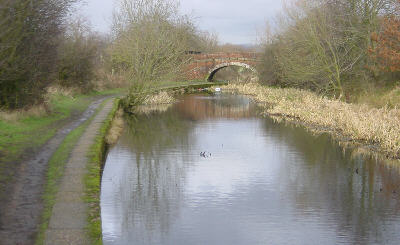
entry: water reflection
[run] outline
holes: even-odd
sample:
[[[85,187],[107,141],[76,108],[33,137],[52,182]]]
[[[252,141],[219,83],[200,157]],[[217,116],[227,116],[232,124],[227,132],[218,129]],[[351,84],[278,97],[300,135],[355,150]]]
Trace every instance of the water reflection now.
[[[179,103],[163,112],[142,114],[128,120],[128,127],[116,146],[109,151],[103,176],[101,200],[104,244],[397,244],[400,239],[399,195],[392,192],[400,189],[399,164],[387,165],[375,159],[354,154],[355,151],[345,151],[326,136],[313,136],[301,128],[275,123],[270,119],[262,119],[255,117],[257,109],[247,98],[235,96],[206,96],[193,95],[183,97]],[[202,158],[199,153],[206,150],[212,153],[211,158]]]
[[[211,118],[219,119],[223,118],[234,119],[249,118],[254,117],[257,110],[257,108],[255,104],[251,102],[249,98],[242,96],[229,96],[222,94],[214,96],[210,96],[188,95],[184,97],[184,103],[179,103],[176,105],[176,109],[181,115],[187,119],[196,120],[213,119]]]

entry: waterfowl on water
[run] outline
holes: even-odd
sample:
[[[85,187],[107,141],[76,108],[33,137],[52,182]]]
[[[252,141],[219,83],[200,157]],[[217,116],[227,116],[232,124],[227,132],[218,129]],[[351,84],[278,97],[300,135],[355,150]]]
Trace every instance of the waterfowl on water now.
[[[205,158],[210,157],[211,157],[211,153],[204,151],[206,152],[200,152],[200,156]]]

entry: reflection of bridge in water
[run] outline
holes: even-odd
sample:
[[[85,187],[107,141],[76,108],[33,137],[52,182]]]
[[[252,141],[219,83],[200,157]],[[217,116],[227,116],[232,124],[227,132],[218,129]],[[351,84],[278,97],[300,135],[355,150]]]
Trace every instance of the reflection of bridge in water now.
[[[176,105],[178,111],[187,118],[193,120],[199,120],[217,118],[237,119],[244,118],[251,118],[255,116],[257,108],[256,104],[252,103],[251,100],[245,97],[237,96],[220,95],[224,97],[223,99],[219,98],[217,99],[214,97],[206,97],[206,99],[197,95],[191,96],[186,96],[184,100],[180,102]]]

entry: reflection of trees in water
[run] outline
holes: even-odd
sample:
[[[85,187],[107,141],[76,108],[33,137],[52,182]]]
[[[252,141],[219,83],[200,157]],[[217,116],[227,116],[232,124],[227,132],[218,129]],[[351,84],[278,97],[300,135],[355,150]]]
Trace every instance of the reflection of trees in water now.
[[[327,211],[330,215],[330,219],[335,220],[338,234],[351,234],[356,244],[361,244],[369,239],[376,238],[381,241],[387,236],[393,235],[390,230],[390,225],[382,225],[389,219],[400,216],[400,207],[399,196],[392,194],[393,188],[400,188],[400,180],[399,167],[388,166],[383,162],[371,157],[351,154],[355,151],[345,150],[333,142],[327,135],[313,136],[303,128],[274,123],[270,119],[264,124],[267,134],[293,147],[303,154],[293,159],[288,157],[288,162],[292,160],[293,164],[282,164],[287,167],[280,170],[285,172],[279,176],[288,176],[286,182],[290,183],[287,189],[287,195],[295,199],[297,209],[303,216],[309,210]]]
[[[134,152],[128,153],[137,159],[124,170],[122,179],[129,180],[129,184],[121,185],[122,188],[131,188],[127,190],[120,190],[122,195],[126,195],[121,202],[122,217],[125,217],[121,226],[128,233],[123,236],[137,241],[141,239],[145,242],[154,240],[159,238],[153,237],[152,231],[160,231],[153,234],[165,233],[169,230],[170,222],[173,221],[179,212],[182,195],[181,191],[188,165],[191,161],[191,156],[188,154],[192,139],[190,133],[193,127],[192,122],[183,120],[172,110],[162,113],[143,114],[127,117],[127,125],[126,130],[119,142],[119,146]]]
[[[201,99],[186,95],[182,101],[163,112],[148,112],[126,117],[127,126],[116,147],[122,151],[119,155],[127,154],[132,162],[123,166],[116,178],[119,182],[111,187],[120,201],[113,212],[122,217],[122,222],[118,225],[124,239],[146,243],[150,241],[161,241],[160,236],[167,233],[172,223],[180,214],[183,185],[185,181],[188,168],[193,161],[190,151],[195,139],[192,132],[196,124],[193,120],[226,115],[235,118],[252,116],[248,109],[254,107],[245,98],[235,99],[227,97],[227,100],[212,99],[211,97]]]
[[[169,110],[163,113],[157,113],[157,112],[145,114],[138,114],[126,117],[127,125],[127,130],[130,136],[131,134],[131,139],[127,142],[132,149],[148,157],[157,157],[156,155],[161,151],[166,151],[178,147],[188,147],[190,139],[190,132],[194,126],[192,122],[185,120],[174,110]]]
[[[248,98],[241,96],[224,95],[220,95],[217,97],[209,97],[206,99],[197,95],[188,95],[190,96],[185,96],[184,100],[176,105],[178,111],[186,118],[193,120],[201,120],[215,118],[226,118],[230,119],[249,118],[254,117],[255,113],[256,115],[257,108],[256,104],[252,103]]]

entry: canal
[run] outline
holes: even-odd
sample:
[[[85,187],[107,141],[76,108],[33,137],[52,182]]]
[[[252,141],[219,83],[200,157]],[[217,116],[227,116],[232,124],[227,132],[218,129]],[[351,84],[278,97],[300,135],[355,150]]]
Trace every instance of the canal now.
[[[220,94],[216,95],[184,95],[175,105],[158,108],[143,108],[142,113],[126,118],[126,127],[118,142],[109,150],[102,177],[101,206],[104,245],[154,245],[265,244],[400,244],[400,163],[379,159],[359,149],[344,148],[325,134],[314,135],[301,127],[260,117],[257,106],[247,98],[242,96]]]

